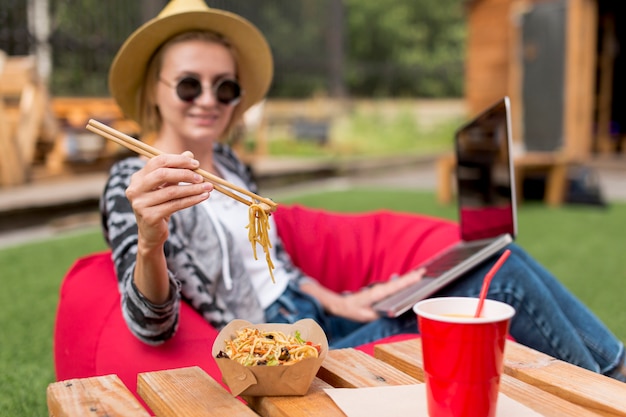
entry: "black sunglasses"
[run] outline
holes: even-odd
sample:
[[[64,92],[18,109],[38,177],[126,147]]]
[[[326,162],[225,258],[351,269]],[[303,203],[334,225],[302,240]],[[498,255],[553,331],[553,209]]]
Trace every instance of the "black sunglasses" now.
[[[242,92],[240,85],[235,80],[229,79],[222,79],[211,86],[211,91],[215,98],[222,104],[234,106],[239,102]],[[167,85],[176,89],[177,96],[184,102],[192,102],[203,93],[203,86],[199,79],[189,76],[179,80],[175,87],[169,84],[164,80],[160,80]]]

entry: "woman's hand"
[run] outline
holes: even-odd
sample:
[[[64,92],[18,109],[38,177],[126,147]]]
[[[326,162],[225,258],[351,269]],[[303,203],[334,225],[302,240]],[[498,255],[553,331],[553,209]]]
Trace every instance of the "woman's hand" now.
[[[155,304],[163,304],[171,295],[167,266],[163,246],[169,235],[168,223],[171,215],[177,211],[193,206],[208,198],[213,186],[193,171],[200,165],[191,152],[185,152],[180,155],[164,154],[150,159],[143,168],[132,175],[126,194],[134,212],[138,227],[137,260],[134,272],[134,281],[137,288],[148,300]]]
[[[301,286],[302,290],[317,298],[328,312],[334,315],[360,322],[367,322],[372,321],[380,317],[378,313],[372,308],[373,304],[403,289],[420,281],[425,271],[424,269],[419,269],[407,273],[397,278],[382,283],[378,283],[362,289],[357,292],[345,294],[337,294],[319,285],[308,282]]]
[[[179,155],[173,154],[164,154],[150,159],[143,168],[132,175],[129,186],[126,191],[126,196],[130,202],[136,218],[138,227],[140,244],[146,249],[152,249],[162,246],[168,237],[168,224],[170,216],[177,211],[187,208],[206,200],[213,189],[213,185],[207,182],[198,174],[194,172],[199,166],[192,153],[187,151]]]

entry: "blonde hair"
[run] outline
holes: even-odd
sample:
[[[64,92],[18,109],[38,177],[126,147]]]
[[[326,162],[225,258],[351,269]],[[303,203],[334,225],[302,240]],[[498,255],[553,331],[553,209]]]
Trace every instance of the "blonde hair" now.
[[[194,31],[184,32],[169,39],[159,47],[149,61],[142,86],[139,93],[140,104],[139,121],[141,131],[142,141],[151,142],[161,128],[162,124],[162,119],[156,101],[156,86],[159,81],[159,79],[165,53],[169,47],[175,44],[193,40],[198,40],[215,43],[225,46],[231,53],[237,66],[237,56],[236,51],[232,45],[222,36],[214,32],[197,30],[199,31]],[[229,138],[234,128],[237,124],[238,120],[231,119],[220,140],[224,141]]]

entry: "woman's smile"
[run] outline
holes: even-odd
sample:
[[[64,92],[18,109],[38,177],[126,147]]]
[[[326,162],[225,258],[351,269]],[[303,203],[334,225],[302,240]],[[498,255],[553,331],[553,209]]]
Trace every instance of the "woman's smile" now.
[[[180,142],[198,142],[215,143],[224,135],[231,118],[234,107],[220,102],[212,88],[222,78],[236,79],[235,61],[229,49],[219,43],[202,40],[192,40],[171,45],[164,50],[163,62],[159,77],[166,81],[157,84],[157,102],[162,119],[161,142],[168,142],[172,144],[169,148],[177,149]],[[198,95],[189,99],[181,98],[177,91],[177,83],[188,78],[195,78],[203,86]]]
[[[187,115],[187,118],[191,120],[195,124],[199,126],[208,127],[212,127],[218,122],[220,118],[220,114],[216,112],[210,113],[192,113]]]

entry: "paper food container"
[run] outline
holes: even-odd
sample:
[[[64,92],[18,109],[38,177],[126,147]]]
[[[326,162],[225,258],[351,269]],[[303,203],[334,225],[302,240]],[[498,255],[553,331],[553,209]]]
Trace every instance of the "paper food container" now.
[[[328,342],[325,334],[321,327],[312,319],[302,319],[293,324],[274,324],[270,323],[254,324],[244,320],[233,320],[219,333],[213,345],[212,354],[222,374],[222,378],[234,396],[242,395],[253,396],[296,396],[306,394],[322,363],[328,352]],[[224,349],[226,340],[235,338],[237,330],[248,327],[256,328],[262,331],[279,331],[288,336],[294,335],[297,329],[303,339],[321,345],[321,351],[318,358],[308,358],[294,364],[286,366],[245,366],[234,360],[227,358],[216,358],[217,354]]]

